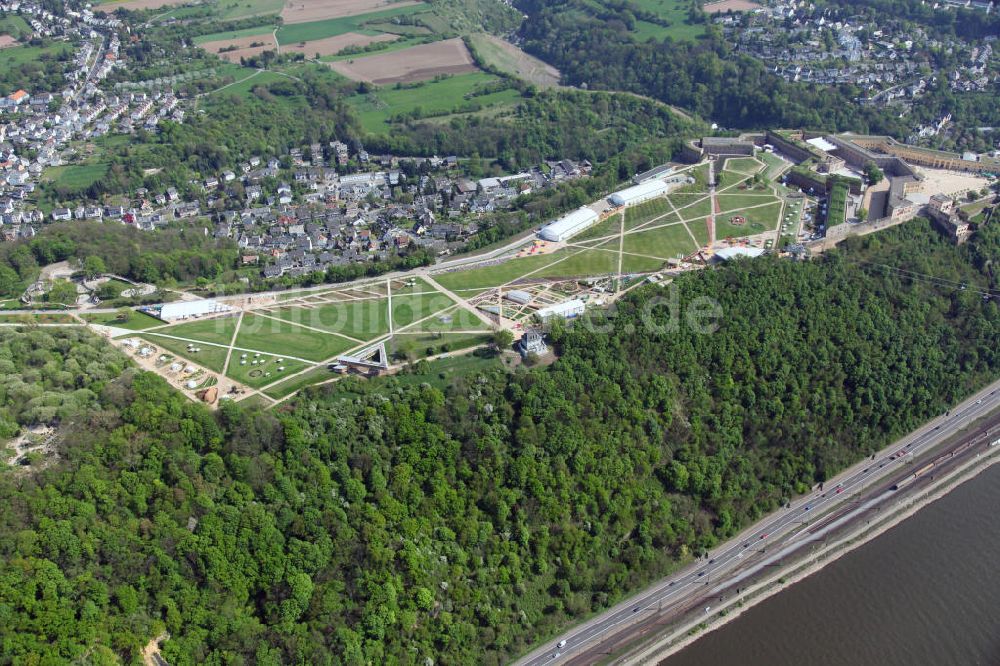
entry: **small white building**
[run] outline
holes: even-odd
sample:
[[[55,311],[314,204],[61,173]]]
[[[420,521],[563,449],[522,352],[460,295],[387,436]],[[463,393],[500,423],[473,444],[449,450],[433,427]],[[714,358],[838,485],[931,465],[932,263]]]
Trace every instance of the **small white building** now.
[[[635,205],[664,194],[668,191],[668,186],[661,180],[657,179],[653,179],[614,193],[609,197],[609,201],[616,206],[624,206]]]
[[[524,305],[528,304],[532,299],[531,293],[521,290],[512,290],[504,292],[504,297],[512,302]]]
[[[582,207],[541,228],[539,235],[542,239],[554,242],[566,240],[588,228],[598,221],[599,217],[597,213],[588,207]]]

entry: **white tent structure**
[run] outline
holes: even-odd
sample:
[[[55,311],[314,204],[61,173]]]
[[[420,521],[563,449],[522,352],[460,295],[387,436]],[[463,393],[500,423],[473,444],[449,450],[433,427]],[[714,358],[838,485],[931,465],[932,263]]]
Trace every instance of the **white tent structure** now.
[[[554,242],[559,242],[567,239],[593,225],[599,218],[598,213],[587,207],[582,207],[541,228],[539,235],[542,239]]]
[[[543,321],[553,317],[572,318],[584,313],[585,309],[585,302],[580,299],[573,299],[555,304],[536,310],[536,316]]]
[[[609,201],[616,206],[625,206],[634,205],[665,194],[668,190],[666,183],[658,179],[653,179],[614,193],[609,197]]]
[[[219,302],[213,299],[201,299],[192,301],[180,301],[162,304],[159,317],[164,320],[169,320],[184,319],[189,317],[228,312],[234,309],[230,306]]]

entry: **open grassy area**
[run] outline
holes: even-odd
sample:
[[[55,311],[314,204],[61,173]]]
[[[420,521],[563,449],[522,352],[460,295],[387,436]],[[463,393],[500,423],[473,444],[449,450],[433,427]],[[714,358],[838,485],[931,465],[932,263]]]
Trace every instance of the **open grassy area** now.
[[[30,36],[33,31],[26,21],[20,15],[8,15],[0,18],[0,34],[4,34],[12,36],[19,39]]]
[[[272,14],[279,14],[284,4],[284,0],[220,0],[214,11],[215,16],[222,20],[230,20]]]
[[[255,353],[239,352],[234,350],[227,371],[227,376],[253,388],[258,388],[278,381],[283,377],[289,376],[306,368],[308,365],[299,361],[278,356],[262,354],[258,357]]]
[[[285,321],[246,313],[236,341],[237,347],[275,354],[286,354],[314,361],[321,361],[334,356],[356,346],[355,342],[340,336],[327,334],[297,326]]]
[[[776,202],[763,207],[730,212],[716,216],[716,237],[720,239],[731,237],[743,237],[777,229],[781,207],[781,202]],[[735,225],[730,221],[733,216],[742,216],[746,219],[746,223],[742,225]]]
[[[127,321],[122,322],[117,319],[117,313],[87,313],[80,315],[84,320],[90,323],[116,327],[129,330],[144,330],[154,326],[163,325],[162,321],[142,312],[132,311]]]
[[[685,221],[708,216],[712,213],[712,207],[711,198],[705,194],[691,195],[693,194],[672,194],[668,197],[678,209],[678,212]]]
[[[281,81],[288,81],[289,79],[278,72],[268,71],[257,71],[250,68],[243,68],[233,83],[222,86],[211,93],[221,99],[227,95],[249,96],[254,88]],[[283,103],[292,104],[303,98],[275,96],[273,103],[279,104]]]
[[[56,186],[74,190],[80,190],[89,187],[96,182],[104,178],[107,173],[109,167],[108,163],[99,162],[94,164],[64,165],[49,168],[45,173],[46,178],[50,179]]]
[[[760,162],[753,158],[749,157],[727,159],[725,165],[725,170],[735,172],[746,175],[753,175],[763,168]]]
[[[646,273],[656,271],[662,268],[665,262],[665,260],[629,254],[622,254],[621,272],[625,275],[639,273]]]
[[[379,33],[364,24],[369,23],[376,23],[388,18],[426,11],[426,5],[408,5],[370,13],[305,23],[295,23],[282,26],[277,33],[279,44],[291,44],[320,39],[350,32],[373,35]]]
[[[629,207],[625,209],[625,226],[626,230],[635,228],[635,227],[655,219],[666,215],[672,213],[672,209],[668,201],[664,198],[655,198],[637,205]]]
[[[236,327],[238,318],[234,316],[226,316],[200,320],[174,325],[157,331],[161,333],[194,340],[225,345],[229,345]]]
[[[272,28],[268,26],[257,26],[249,28],[201,35],[193,39],[194,44],[199,45],[208,42],[227,40],[236,40],[245,37],[258,36],[262,37],[261,41],[269,41],[271,36]]]
[[[369,339],[388,333],[388,303],[386,299],[371,298],[362,300],[338,302],[307,307],[293,306],[281,308],[268,313],[272,316],[291,322],[361,340]]]
[[[651,38],[661,40],[668,36],[675,40],[692,41],[705,35],[705,23],[688,23],[688,14],[687,5],[679,0],[635,0],[634,4],[641,9],[653,13],[670,24],[666,26],[660,25],[649,21],[637,20],[633,34],[636,40],[641,41]]]
[[[706,247],[710,241],[707,220],[706,218],[701,220],[695,220],[686,223],[686,225],[696,239],[700,247]]]
[[[623,251],[638,254],[649,255],[666,259],[686,256],[697,249],[696,243],[682,223],[650,230],[628,234],[624,236]]]
[[[410,358],[418,358],[456,351],[487,344],[491,338],[491,333],[487,332],[477,333],[443,333],[418,331],[413,333],[401,333],[394,336],[390,344],[390,353],[399,352]]]
[[[837,182],[831,189],[828,201],[827,216],[827,228],[846,222],[847,202],[849,188],[847,184]]]
[[[454,301],[442,293],[429,293],[393,296],[392,301],[392,319],[394,327],[407,326],[425,318],[434,313],[439,312],[455,305]]]
[[[565,256],[564,252],[547,255],[539,255],[510,260],[498,264],[482,267],[439,274],[434,276],[435,280],[444,287],[450,290],[460,290],[456,293],[467,295],[463,290],[474,289],[485,289],[505,284],[522,276],[527,273],[544,267],[560,256]]]
[[[559,81],[559,73],[557,69],[526,53],[514,45],[495,36],[484,33],[477,33],[469,37],[472,46],[483,62],[491,67],[543,87],[556,86]]]
[[[447,77],[441,80],[427,82],[420,86],[400,88],[390,87],[381,88],[372,93],[352,96],[346,100],[356,113],[364,130],[374,134],[384,134],[391,131],[390,121],[405,116],[418,117],[473,111],[505,104],[512,104],[519,99],[519,93],[513,89],[473,96],[473,92],[484,85],[497,82],[496,77],[479,71]]]
[[[144,333],[141,337],[160,349],[164,350],[191,362],[217,372],[221,372],[223,368],[227,354],[227,348],[207,344],[195,346],[200,350],[196,352],[188,352],[188,343],[183,341],[164,337],[153,332]]]
[[[790,163],[785,161],[772,153],[764,152],[760,152],[758,156],[766,165],[765,177],[772,180],[778,177],[778,175],[790,167]]]
[[[487,324],[463,307],[457,307],[440,312],[411,328],[403,329],[403,332],[411,331],[440,332],[486,330]]]
[[[616,235],[621,231],[622,215],[619,213],[613,215],[602,221],[588,228],[571,238],[571,242],[576,243]]]
[[[45,324],[72,324],[76,322],[72,316],[67,314],[51,313],[40,313],[36,314],[22,313],[0,313],[0,324],[22,324],[26,325]]]
[[[779,201],[775,196],[753,193],[755,194],[721,194],[717,195],[720,209],[720,214],[732,211],[774,202]]]
[[[289,378],[265,389],[264,392],[267,396],[278,399],[282,398],[300,389],[338,376],[325,364],[321,364],[297,376]]]

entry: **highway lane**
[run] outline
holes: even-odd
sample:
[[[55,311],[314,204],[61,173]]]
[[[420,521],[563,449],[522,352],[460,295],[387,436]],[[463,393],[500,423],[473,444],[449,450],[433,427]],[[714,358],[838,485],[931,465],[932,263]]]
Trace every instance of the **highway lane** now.
[[[807,538],[803,538],[807,525],[836,510],[851,505],[861,491],[870,489],[917,455],[926,452],[977,419],[1000,407],[1000,382],[996,382],[941,416],[873,456],[826,482],[823,487],[795,500],[791,507],[777,511],[702,559],[585,623],[553,639],[516,662],[524,666],[537,666],[561,662],[591,651],[608,635],[641,619],[650,611],[679,607],[698,595],[723,589],[751,576],[829,531],[862,514],[892,490],[855,508]],[[784,547],[763,559],[769,544],[788,537]]]

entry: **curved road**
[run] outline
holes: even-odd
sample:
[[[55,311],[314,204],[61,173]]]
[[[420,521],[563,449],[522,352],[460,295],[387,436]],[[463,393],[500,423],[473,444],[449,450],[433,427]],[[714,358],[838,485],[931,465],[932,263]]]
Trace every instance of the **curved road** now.
[[[927,451],[979,418],[1000,407],[1000,380],[984,389],[958,406],[873,456],[826,482],[823,490],[817,490],[795,500],[792,507],[775,512],[701,560],[586,622],[551,640],[516,662],[520,666],[538,666],[564,662],[569,658],[585,656],[597,647],[604,638],[640,620],[647,612],[677,607],[679,611],[692,597],[705,592],[708,585],[727,586],[745,579],[767,564],[783,557],[810,540],[794,541],[804,534],[804,530],[796,531],[819,516],[849,505],[859,491],[869,489],[918,454]],[[788,544],[780,553],[750,567],[745,566],[754,555],[764,553],[767,545],[781,538]]]

